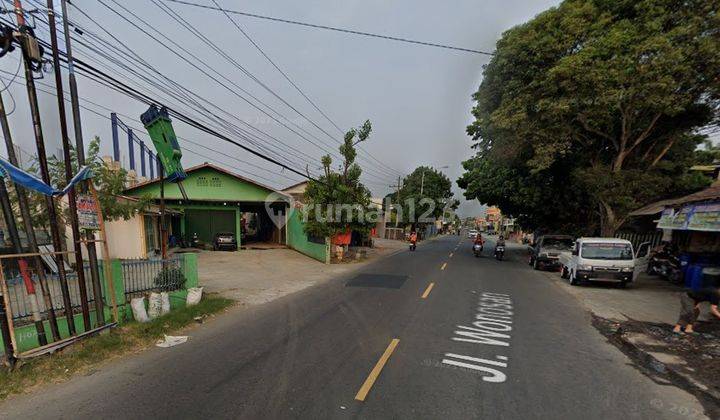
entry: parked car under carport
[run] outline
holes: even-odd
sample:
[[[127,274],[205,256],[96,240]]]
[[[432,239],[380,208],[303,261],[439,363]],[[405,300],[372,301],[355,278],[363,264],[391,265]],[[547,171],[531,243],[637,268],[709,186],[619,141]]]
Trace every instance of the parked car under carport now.
[[[236,238],[234,233],[230,232],[222,232],[215,234],[213,241],[213,250],[217,251],[220,250],[224,250],[237,251],[238,247]]]

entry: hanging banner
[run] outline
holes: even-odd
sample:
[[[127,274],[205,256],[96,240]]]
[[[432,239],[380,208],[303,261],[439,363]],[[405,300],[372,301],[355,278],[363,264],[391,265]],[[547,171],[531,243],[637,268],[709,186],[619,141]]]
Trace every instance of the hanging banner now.
[[[720,203],[710,204],[696,205],[688,222],[687,227],[688,230],[720,232]]]
[[[98,204],[92,196],[88,195],[78,195],[76,199],[77,205],[78,221],[80,229],[93,230],[99,230]]]
[[[658,229],[685,230],[720,232],[720,203],[707,203],[709,204],[688,205],[684,206],[678,211],[668,208],[663,211],[657,225]]]
[[[673,219],[675,212],[673,208],[665,208],[662,212],[656,228],[665,229],[672,229],[671,227]]]

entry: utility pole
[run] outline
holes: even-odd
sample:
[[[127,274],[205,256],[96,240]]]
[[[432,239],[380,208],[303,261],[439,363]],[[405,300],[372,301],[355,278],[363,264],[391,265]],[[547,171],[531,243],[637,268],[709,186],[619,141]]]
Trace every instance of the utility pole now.
[[[63,150],[66,182],[69,184],[73,176],[73,170],[67,124],[63,86],[60,62],[53,0],[47,0],[47,9],[52,51],[53,65],[57,95],[59,116]],[[89,331],[91,327],[83,260],[82,256],[81,239],[78,222],[75,187],[69,190],[68,199],[72,237],[74,247],[76,270],[84,328],[84,331]]]
[[[85,165],[84,145],[76,78],[74,68],[74,62],[71,44],[71,31],[69,25],[68,16],[67,0],[60,0],[62,9],[67,65],[68,63],[69,84],[73,117],[76,152],[79,166]],[[90,230],[86,234],[86,246],[90,268],[91,277],[96,315],[97,325],[101,326],[105,324],[104,311],[104,303],[102,297],[102,288],[99,276],[98,267],[97,253],[94,240],[94,235]],[[83,182],[79,184],[81,192],[86,192],[86,187]],[[104,258],[110,258],[107,254]],[[97,206],[101,205],[98,201]],[[85,182],[93,182],[89,180]]]
[[[20,33],[20,41],[25,72],[26,86],[28,95],[37,150],[37,158],[43,182],[51,185],[39,109],[36,90],[34,80],[32,60],[39,63],[41,58],[37,41],[27,33],[27,29],[20,0],[14,0],[15,9]],[[63,301],[69,335],[76,335],[73,312],[65,270],[65,259],[62,253],[61,241],[54,199],[46,194],[45,201],[48,214],[53,246],[56,253],[55,258]]]
[[[167,228],[165,222],[165,211],[166,213],[165,205],[164,182],[164,170],[163,165],[158,165],[159,174],[160,180],[160,217],[161,249],[161,256],[164,265],[168,257],[167,254]]]
[[[401,182],[401,178],[402,177],[398,176],[398,180],[396,185],[392,185],[389,187],[395,187],[397,188],[397,192],[396,196],[397,202],[395,205],[396,209],[396,213],[395,228],[398,228],[399,224],[400,214],[400,196]]]
[[[15,189],[18,199],[18,205],[25,230],[30,253],[38,253],[39,249],[31,221],[31,214],[27,195],[23,187],[16,184]],[[32,258],[39,281],[43,298],[48,315],[51,332],[54,340],[56,341],[60,339],[59,331],[52,301],[47,284],[43,267],[39,257]],[[33,307],[33,317],[36,322],[36,328],[38,335],[38,341],[42,346],[48,343],[44,327],[43,322],[37,322],[37,317],[41,320],[39,310],[35,310],[38,306],[38,302],[31,276],[22,275],[25,282],[25,287],[30,299],[30,303]],[[15,152],[10,129],[1,94],[0,97],[0,122],[10,163],[15,166],[20,167],[18,158]],[[18,261],[22,274],[23,266],[27,272],[27,266],[22,259]]]

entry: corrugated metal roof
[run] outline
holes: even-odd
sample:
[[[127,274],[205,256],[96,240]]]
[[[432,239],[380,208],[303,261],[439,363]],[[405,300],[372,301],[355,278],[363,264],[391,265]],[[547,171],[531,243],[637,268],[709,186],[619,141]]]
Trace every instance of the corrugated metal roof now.
[[[698,192],[688,195],[682,197],[664,200],[649,204],[630,213],[630,216],[647,216],[661,213],[665,207],[677,206],[685,204],[707,201],[720,200],[720,183],[715,182],[712,186]]]

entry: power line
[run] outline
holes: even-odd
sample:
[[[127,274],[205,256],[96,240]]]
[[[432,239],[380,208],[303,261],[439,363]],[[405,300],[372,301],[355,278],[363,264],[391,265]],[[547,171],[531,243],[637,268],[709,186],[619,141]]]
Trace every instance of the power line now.
[[[172,91],[177,92],[177,88],[187,93],[182,94],[183,98],[178,98],[176,94],[168,91],[168,87],[159,86],[154,77],[148,78],[137,74],[135,70],[130,69],[125,63],[128,60],[119,60],[76,38],[77,42],[118,66],[123,68],[138,76],[147,83],[179,100],[187,105],[189,99],[193,104],[190,108],[198,107],[205,113],[211,115],[213,120],[218,122],[221,130],[229,130],[228,126],[240,131],[241,137],[258,147],[283,158],[289,164],[293,164],[297,160],[290,159],[277,152],[271,151],[261,144],[253,141],[248,137],[249,133],[215,114],[200,104],[189,95],[194,96],[223,113],[228,115],[232,118],[238,120],[236,117],[225,110],[216,106],[213,102],[209,101],[190,91],[176,82],[161,73],[111,33],[102,25],[81,9],[75,6],[80,13],[109,35],[116,43],[125,48],[128,54],[141,65],[150,69],[164,80],[169,80],[174,86],[169,87]],[[100,3],[152,39],[156,41],[179,57],[228,90],[280,124],[284,126],[305,140],[327,152],[332,150],[325,149],[300,134],[255,105],[247,99],[243,97],[215,78],[192,63],[159,40],[151,35],[101,0],[99,0]],[[305,130],[257,98],[214,69],[206,64],[195,56],[136,15],[122,6],[118,5],[124,10],[182,50],[196,59],[196,62],[200,62],[206,65],[209,69],[217,74],[231,84],[250,96],[269,109],[317,140],[323,142]],[[313,160],[316,160],[309,155],[254,127],[241,120],[239,121],[250,128],[280,143],[284,146]],[[287,104],[291,106],[274,92],[236,62],[225,54],[226,58],[231,61],[242,70],[250,77]],[[73,23],[76,28],[76,32],[82,34],[86,33],[101,42],[107,44],[104,40],[91,32],[80,28]],[[384,176],[378,176],[374,174],[369,170],[365,170],[363,176],[370,176],[384,181]],[[102,67],[110,69],[105,61],[101,62],[88,57]],[[130,83],[137,85],[136,78],[126,78]],[[300,115],[312,123],[308,118],[294,108],[293,109]],[[188,29],[197,36],[198,32],[196,28]],[[212,45],[222,55],[223,51]],[[117,49],[116,45],[110,45],[110,48]],[[102,84],[103,82],[95,79],[94,81]],[[284,153],[289,153],[286,149],[282,149]]]
[[[478,50],[447,45],[438,43],[421,41],[393,36],[360,31],[323,25],[267,16],[227,9],[216,6],[215,7],[182,0],[162,0],[175,3],[233,14],[260,19],[313,28],[333,31],[388,40],[433,47],[484,55],[493,56],[494,53]]]
[[[157,7],[219,54],[231,64],[291,109],[297,114],[333,140],[338,141],[314,121],[308,117],[273,90],[204,35],[190,23],[170,8],[160,3],[155,0],[151,0]],[[276,114],[299,130],[321,143],[324,146],[321,146],[286,126],[291,131],[315,146],[331,154],[337,155],[334,149],[335,145],[331,145],[312,134],[259,99],[246,90],[239,86],[232,80],[223,74],[219,72],[213,67],[208,65],[198,58],[190,51],[170,38],[129,9],[120,4],[115,0],[110,0],[126,12],[187,54],[192,57],[197,61],[202,63],[215,74],[254,99]],[[378,168],[380,176],[374,175],[369,168],[366,168],[367,175],[375,176],[376,178],[381,179],[386,176],[393,176],[395,175],[383,173],[383,168]],[[177,55],[185,61],[202,72],[202,71],[184,58],[175,53]],[[212,77],[203,72],[206,75],[227,89],[227,87]],[[118,12],[104,4],[102,0],[97,0],[103,5],[118,14]],[[259,46],[246,34],[245,34],[257,48],[261,50]],[[273,117],[256,107],[260,111],[274,119]],[[150,36],[146,32],[139,28],[138,29]],[[137,25],[131,24],[137,28]],[[164,43],[157,41],[162,45]],[[127,21],[126,17],[122,17]],[[282,71],[277,67],[280,72]],[[235,91],[234,94],[238,95]]]
[[[176,136],[182,141],[202,148],[238,162],[286,179],[295,183],[296,180],[280,172],[276,172],[247,161],[238,158],[196,142],[181,136]],[[132,120],[132,116],[114,111],[110,108],[90,100],[84,97],[80,97],[81,101],[91,104],[108,112],[113,112],[122,117]],[[80,105],[81,108],[86,110],[105,120],[112,120],[108,116],[85,105]],[[149,137],[145,129],[126,123],[124,120],[121,124],[133,130],[133,133],[142,133]],[[261,178],[271,183],[277,182],[265,177],[251,172],[247,170],[228,165],[234,169],[239,170],[256,177]],[[207,159],[214,159],[187,147],[182,147],[186,151]],[[48,95],[55,97],[58,95],[51,90],[48,90],[38,87],[37,90]],[[36,81],[36,84],[50,89],[54,87],[47,83]],[[12,83],[19,84],[23,84],[19,81],[13,79]],[[9,71],[0,70],[0,73],[11,74]],[[64,100],[70,102],[69,98],[65,97]],[[19,79],[24,80],[24,77],[20,76]]]
[[[174,49],[152,35],[102,0],[96,0],[101,4],[138,30],[164,47],[197,70],[233,94],[297,135],[306,141],[323,150],[332,154],[335,153],[330,149],[325,148],[314,142],[257,106],[229,86],[199,67],[196,63],[201,63],[230,84],[248,93],[224,75],[220,73],[189,51],[145,21],[136,14],[119,4],[115,0],[111,0],[127,13],[171,43],[186,54],[194,58],[195,62],[190,61],[185,55],[179,53]],[[252,75],[248,74],[251,77],[272,93],[301,116],[316,126],[318,125],[314,123],[286,101]],[[383,180],[383,177],[373,175],[370,171],[366,171],[368,176],[374,176],[379,179]],[[313,136],[318,141],[322,142],[321,140]],[[87,13],[83,13],[87,18]],[[289,121],[285,116],[284,119]]]
[[[223,13],[230,21],[250,42],[263,56],[307,101],[327,120],[342,134],[344,134],[343,130],[318,107],[303,91],[265,52],[253,39],[246,31],[242,29],[228,13],[227,11],[221,9],[216,0],[212,0],[219,10],[222,10]]]
[[[168,77],[151,65],[110,32],[102,25],[96,21],[83,10],[75,6],[78,11],[102,30],[109,35],[112,39],[123,47],[131,57],[141,65],[149,69],[163,80],[171,82],[172,87],[169,88],[172,92],[168,92],[167,88],[159,87],[157,81],[140,76],[148,83],[175,98],[186,105],[188,101],[192,102],[195,107],[208,114],[219,123],[222,128],[231,132],[236,130],[235,134],[239,136],[254,145],[269,152],[266,147],[252,140],[253,135],[220,117],[205,107],[199,104],[193,97],[198,98],[210,106],[235,119],[250,129],[255,131],[282,144],[284,146],[299,152],[300,151],[289,145],[238,118],[219,107],[212,102],[196,94]],[[110,59],[117,65],[124,68],[137,75],[136,71],[123,64],[116,59]],[[236,92],[233,92],[239,97],[263,113],[263,111]],[[144,32],[148,36],[157,41],[166,48],[178,55],[172,49],[155,38]],[[204,72],[204,74],[217,82],[226,89],[231,90],[208,74]],[[94,34],[93,37],[107,44],[103,39]],[[293,161],[283,156],[283,159],[290,163]],[[178,89],[181,93],[182,99],[178,97]],[[118,48],[111,45],[110,48]],[[279,156],[277,152],[272,152]],[[112,10],[117,14],[114,9],[110,8]],[[276,120],[280,125],[282,123]],[[187,59],[184,60],[189,63]]]
[[[305,178],[315,180],[311,176],[289,166],[273,158],[248,147],[200,122],[195,120],[180,112],[164,104],[158,102],[148,96],[121,82],[82,60],[79,59],[75,61],[80,71],[103,80],[127,95],[147,105],[157,105],[166,107],[171,115],[189,125],[223,140],[245,150],[254,155],[284,168]],[[60,54],[66,62],[64,50]]]
[[[162,106],[163,104],[144,93],[124,83],[91,65],[83,60],[77,60],[77,66],[83,76],[143,103],[148,104],[158,104]],[[170,112],[174,117],[187,124],[198,129],[235,145],[263,159],[279,166],[305,178],[313,179],[310,175],[295,169],[255,150],[241,144],[216,130],[178,110],[168,107]],[[61,60],[66,61],[64,58],[65,53],[61,52],[62,57]],[[47,45],[45,41],[39,39],[40,43]],[[165,76],[153,69],[165,79]],[[247,140],[246,136],[239,136]]]
[[[106,81],[102,80],[95,75],[87,74],[82,75],[102,85],[106,86],[123,94],[127,94],[130,93],[126,90],[122,89],[115,85],[109,84]],[[200,107],[204,112],[214,116],[218,120],[220,121],[220,126],[227,130],[227,126],[231,126],[240,129],[229,122],[220,118],[199,104],[187,95],[182,95],[186,98],[189,98],[195,105]],[[143,78],[145,80],[150,84],[163,91],[167,93],[172,97],[175,97],[184,103],[188,100],[186,99],[179,99],[176,94],[167,91],[167,88],[158,85],[154,80]],[[156,73],[161,76],[162,79],[172,80],[168,78],[151,66],[140,57],[134,54],[137,60],[140,60],[141,64],[152,69]],[[249,133],[245,132],[242,134],[235,134],[237,135],[253,144],[266,150],[263,146],[250,140],[247,136]],[[108,35],[109,35],[133,54],[131,50],[125,45],[110,33],[108,31]],[[125,66],[112,57],[106,56],[106,58],[125,68],[128,66]],[[290,164],[293,164],[293,160],[286,157],[282,157]],[[130,96],[137,100],[143,100],[140,98],[136,95],[130,94]],[[180,86],[176,82],[172,82],[178,87],[183,88]],[[272,138],[274,137],[268,135],[262,131],[258,130],[259,132],[263,133]],[[104,30],[98,23],[93,20],[93,22],[100,26]],[[212,105],[209,101],[205,100],[204,101]],[[99,53],[96,49],[92,49],[97,53]],[[79,41],[82,45],[82,41],[76,40],[78,43]],[[92,18],[86,15],[91,21]],[[138,77],[142,75],[139,75],[135,73]],[[248,125],[248,127],[253,128],[253,127]],[[204,98],[198,97],[202,100]],[[243,132],[245,130],[239,129]],[[188,91],[189,92],[192,94],[192,92]],[[197,96],[196,94],[193,95]]]
[[[150,34],[144,29],[140,27],[125,16],[107,4],[102,0],[97,1],[141,32],[157,42],[168,50],[215,82],[272,119],[310,143],[332,154],[332,151],[324,148],[298,132],[273,116],[269,114],[238,93],[226,84],[211,75],[189,59]],[[150,25],[132,12],[120,5],[121,8],[160,35],[181,50],[195,59],[196,62],[202,63],[229,83],[233,84],[235,83],[209,66],[189,51]],[[295,110],[301,115],[299,111]]]
[[[250,42],[261,54],[311,105],[343,135],[346,133],[323,111],[317,106],[315,102],[311,100],[299,86],[272,60],[251,36],[230,16],[226,10],[220,8],[216,0],[212,0],[214,4],[219,8],[228,19]],[[391,171],[386,173],[393,177],[400,173],[381,162],[371,154],[367,152],[358,145],[359,151],[363,152],[380,165],[378,168],[383,171],[383,166]],[[327,136],[341,144],[343,141],[338,141],[331,135],[312,121],[309,120],[312,124]],[[156,0],[150,0],[156,4]],[[304,117],[301,113],[300,115]]]

